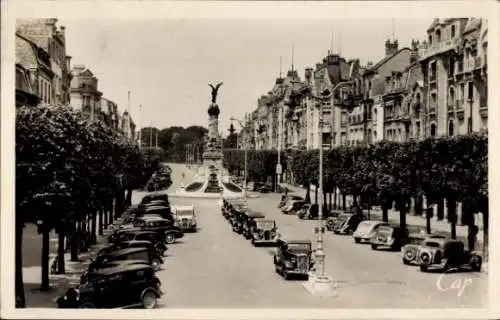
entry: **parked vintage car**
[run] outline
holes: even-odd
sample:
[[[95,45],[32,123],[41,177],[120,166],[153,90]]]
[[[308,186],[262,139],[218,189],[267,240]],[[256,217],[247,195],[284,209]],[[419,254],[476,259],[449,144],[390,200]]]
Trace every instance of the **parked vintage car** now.
[[[172,225],[173,224],[175,220],[173,216],[172,215],[170,206],[160,205],[148,205],[140,209],[136,215],[137,217],[155,215],[160,216],[165,219],[171,221]]]
[[[465,250],[463,242],[458,240],[444,239],[428,239],[423,242],[418,251],[418,263],[421,271],[426,271],[429,269],[439,269],[445,272],[451,269],[469,269],[473,271],[481,271],[482,258],[478,253]]]
[[[407,229],[402,228],[399,226],[379,226],[374,232],[370,240],[371,247],[374,251],[381,247],[388,248],[392,250],[401,250],[401,247],[405,245],[409,242],[409,233]]]
[[[136,260],[141,260],[150,265],[155,271],[159,269],[161,265],[164,261],[156,251],[149,248],[143,247],[136,247],[134,248],[127,248],[114,251],[103,254],[90,263],[87,271],[91,272],[97,269],[107,268],[106,264],[113,261]]]
[[[408,243],[401,248],[401,255],[403,263],[407,265],[413,264],[417,264],[418,260],[418,251],[420,247],[424,241],[434,239],[445,239],[448,237],[444,235],[434,234],[436,235],[431,235],[424,233],[418,232],[420,233],[414,233],[409,235],[408,239]]]
[[[252,226],[252,222],[256,219],[260,219],[265,217],[266,216],[262,213],[251,210],[244,210],[242,217],[241,215],[242,221],[242,232],[243,236],[247,239],[250,239],[252,236],[252,232],[251,228]]]
[[[172,211],[175,221],[174,226],[178,227],[184,232],[197,232],[197,218],[193,204],[189,206],[176,206],[172,207]]]
[[[142,199],[140,203],[141,204],[146,204],[156,200],[160,200],[166,202],[170,201],[169,200],[168,194],[165,192],[160,192],[162,191],[158,192],[152,192],[145,195]]]
[[[272,187],[269,183],[255,182],[252,189],[254,191],[262,193],[268,193],[272,191]]]
[[[312,257],[312,245],[310,240],[289,240],[279,239],[277,243],[277,249],[273,259],[276,272],[282,275],[287,281],[292,276],[303,276],[307,278],[309,277],[309,271],[313,268],[314,264]]]
[[[147,216],[142,218],[138,218],[140,222],[136,225],[144,230],[158,232],[156,233],[162,234],[167,244],[171,244],[175,243],[176,239],[182,238],[185,235],[181,228],[171,224],[170,220],[167,220],[162,218],[152,217],[148,218]]]
[[[264,218],[256,218],[251,222],[250,229],[250,238],[253,245],[256,246],[263,244],[269,244],[276,245],[280,236],[275,220],[266,219]]]
[[[162,248],[158,247],[160,246],[155,246],[153,242],[144,240],[134,240],[130,241],[125,241],[121,242],[113,243],[106,247],[102,249],[98,252],[97,257],[108,253],[114,251],[127,248],[140,248],[144,247],[151,250],[155,250],[160,256],[164,256],[164,254],[167,248],[164,244]]]
[[[162,293],[160,280],[155,276],[155,273],[151,266],[144,264],[136,264],[134,265],[121,265],[116,267],[99,270],[92,275],[85,284],[81,285],[77,289],[73,288],[68,290],[67,294],[59,298],[57,302],[59,308],[121,308],[142,306],[143,308],[152,309],[157,306],[157,299],[161,297]]]
[[[278,206],[280,209],[284,206],[291,200],[300,200],[304,201],[304,198],[300,197],[301,196],[289,195],[283,195],[281,200]]]
[[[233,231],[237,233],[242,234],[244,229],[243,228],[244,221],[248,219],[247,214],[249,210],[248,208],[240,208],[242,209],[232,211],[231,222]]]
[[[245,209],[248,207],[246,202],[238,199],[239,200],[232,200],[228,201],[227,209],[225,211],[225,215],[226,219],[231,220],[231,219],[234,214],[235,213]]]
[[[309,220],[314,219],[318,219],[319,217],[319,207],[317,204],[313,204],[305,203],[307,204],[303,204],[299,210],[297,210],[297,217],[301,219],[307,219]],[[323,207],[322,215],[324,219],[329,217],[330,216],[330,212],[325,204]]]
[[[356,230],[358,226],[361,222],[366,220],[365,216],[357,214],[342,214],[335,218],[333,216],[331,225],[327,223],[327,228],[336,234],[352,234]]]
[[[109,237],[108,241],[112,243],[117,243],[125,241],[149,241],[153,243],[157,250],[161,250],[166,251],[167,247],[164,242],[164,235],[153,231],[147,231],[140,228],[135,228],[131,229],[118,230]]]
[[[307,204],[307,202],[303,200],[289,200],[287,204],[284,206],[281,209],[284,214],[293,214],[297,213],[297,211],[301,209],[302,206]]]
[[[363,241],[366,242],[370,241],[373,235],[379,227],[384,226],[389,226],[389,224],[382,221],[367,220],[360,222],[353,234],[353,237],[356,243],[359,243]]]
[[[140,259],[135,259],[131,260],[123,260],[105,261],[101,261],[99,264],[89,265],[89,268],[81,275],[80,280],[80,284],[84,284],[88,282],[90,278],[91,278],[97,273],[103,269],[111,268],[115,268],[120,266],[135,265],[139,264],[144,265],[142,264],[151,265],[147,261]]]

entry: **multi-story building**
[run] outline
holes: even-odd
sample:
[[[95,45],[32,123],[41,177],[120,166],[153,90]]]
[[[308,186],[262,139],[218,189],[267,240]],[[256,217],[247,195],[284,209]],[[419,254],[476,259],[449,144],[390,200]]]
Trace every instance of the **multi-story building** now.
[[[45,51],[49,56],[51,69],[53,73],[51,88],[51,98],[49,103],[60,104],[70,104],[70,90],[71,76],[70,57],[66,55],[65,31],[65,27],[56,25],[58,20],[54,18],[31,18],[29,19],[18,19],[16,25],[16,32],[34,42],[37,46]]]
[[[487,131],[487,120],[488,116],[487,97],[487,72],[486,68],[487,54],[487,24],[486,19],[470,18],[465,25],[462,34],[462,41],[458,49],[457,60],[454,65],[455,69],[454,79],[455,88],[450,86],[448,104],[447,135],[462,134],[481,131]]]
[[[45,104],[54,104],[53,84],[54,72],[52,71],[50,58],[47,52],[42,48],[36,45],[34,42],[18,33],[16,33],[16,58],[29,63],[25,66],[29,71],[32,82],[35,82],[33,88],[40,99],[40,103]],[[36,58],[36,62],[32,60]]]
[[[375,64],[369,63],[363,68],[357,60],[348,60],[330,52],[315,68],[305,68],[305,80],[301,81],[295,71],[290,71],[285,78],[277,78],[273,89],[258,99],[258,107],[252,120],[254,126],[255,148],[260,149],[276,149],[281,135],[281,148],[300,148],[315,149],[319,148],[318,132],[322,133],[323,148],[345,145],[355,145],[383,140],[406,141],[410,139],[419,140],[434,136],[465,134],[470,132],[487,130],[487,21],[483,19],[456,18],[443,20],[435,19],[427,31],[427,40],[422,43],[412,39],[410,47],[399,48],[398,40],[385,41],[385,57]],[[321,125],[317,97],[327,89],[333,93],[330,102],[323,101]],[[294,96],[294,102],[290,103],[290,96]]]
[[[116,103],[108,99],[104,98],[101,97],[100,102],[100,108],[101,112],[99,116],[99,119],[105,123],[114,130],[117,131],[119,130],[119,118],[118,107]]]
[[[360,74],[359,60],[349,60],[332,53],[328,53],[321,63],[317,63],[313,72],[313,79],[310,85],[311,96],[309,95],[306,102],[307,106],[306,117],[307,115],[307,149],[315,149],[319,147],[318,134],[321,130],[323,148],[328,148],[346,144],[348,140],[347,136],[349,131],[348,115],[352,110],[352,104],[350,99],[353,87],[358,92],[358,88],[359,80],[355,80]],[[320,96],[327,90],[332,93],[330,100],[322,102],[322,121],[321,126],[318,104],[320,103],[316,97]]]
[[[399,49],[399,45],[398,40],[391,41],[386,39],[385,46],[385,57],[374,65],[368,64],[363,74],[364,90],[362,103],[357,105],[354,109],[364,108],[361,114],[365,130],[359,137],[366,143],[370,143],[382,140],[387,139],[385,126],[387,117],[387,111],[394,108],[388,105],[394,103],[394,99],[383,99],[386,94],[386,85],[391,83],[390,78],[394,76],[402,77],[403,72],[412,62],[416,61],[418,54],[418,42],[412,42],[412,48],[406,47]],[[398,83],[396,78],[392,79]]]
[[[38,93],[38,82],[39,72],[38,51],[35,45],[25,38],[17,34],[16,35],[15,51],[16,73],[15,81],[16,93],[16,107],[25,106],[37,106],[41,99]]]
[[[412,139],[420,139],[423,135],[423,121],[419,106],[414,103],[421,100],[420,86],[423,76],[418,62],[414,62],[402,72],[394,72],[386,78],[385,92],[382,98],[384,106],[384,122],[385,140],[403,142]]]
[[[467,24],[468,18],[461,18],[457,19],[434,19],[427,31],[427,42],[424,43],[425,47],[422,52],[420,60],[424,78],[424,91],[427,99],[426,109],[427,121],[426,135],[430,137],[448,135],[454,135],[456,130],[463,132],[467,125],[467,120],[464,114],[464,105],[463,98],[468,88],[460,77],[463,72],[463,60],[460,49],[466,24]]]
[[[71,103],[72,107],[83,112],[85,114],[89,116],[92,120],[96,119],[96,115],[100,113],[102,92],[98,91],[98,80],[90,70],[83,65],[75,65],[72,70],[71,93]]]

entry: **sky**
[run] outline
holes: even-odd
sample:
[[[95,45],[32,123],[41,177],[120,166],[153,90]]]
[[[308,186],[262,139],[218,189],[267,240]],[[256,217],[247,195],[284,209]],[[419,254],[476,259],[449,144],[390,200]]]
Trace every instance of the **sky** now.
[[[271,89],[280,71],[280,56],[283,74],[292,66],[292,46],[294,67],[303,79],[304,67],[313,66],[324,57],[329,49],[349,59],[359,58],[362,65],[370,61],[375,63],[384,57],[385,39],[394,37],[399,40],[400,47],[409,46],[412,39],[424,40],[432,19],[415,19],[346,19],[342,20],[296,19],[199,19],[117,20],[59,19],[59,25],[66,26],[67,55],[72,56],[72,65],[82,64],[89,68],[99,80],[99,88],[105,98],[115,101],[123,113],[127,108],[127,91],[131,91],[130,111],[135,122],[141,127],[152,125],[160,129],[171,126],[209,125],[207,111],[211,96],[208,84],[222,82],[217,101],[221,110],[219,118],[219,130],[226,132],[232,117],[243,119],[245,114],[257,108],[257,98]]]

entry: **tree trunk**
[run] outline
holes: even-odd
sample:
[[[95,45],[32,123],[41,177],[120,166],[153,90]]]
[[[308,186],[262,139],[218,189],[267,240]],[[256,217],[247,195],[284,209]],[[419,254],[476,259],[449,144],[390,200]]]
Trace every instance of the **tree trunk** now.
[[[347,209],[346,196],[343,192],[342,195],[342,210],[346,211],[345,210]]]
[[[443,220],[444,218],[444,199],[439,199],[437,203],[438,206],[437,211],[437,219],[439,220]]]
[[[414,204],[415,211],[415,215],[418,216],[422,216],[423,210],[423,197],[422,195],[418,195],[415,199],[415,206]]]
[[[99,235],[103,236],[103,224],[104,214],[105,210],[102,208],[99,209],[99,214],[98,231]]]
[[[114,218],[114,214],[116,214],[117,207],[118,207],[120,206],[115,206],[115,210],[114,211],[112,206],[110,209],[109,214],[108,228],[109,226],[109,225],[113,224]]]
[[[58,249],[57,264],[57,268],[56,273],[59,274],[65,274],[65,258],[64,260],[65,252],[65,233],[64,226],[60,225],[58,232]]]
[[[400,225],[403,230],[407,229],[406,228],[406,223],[407,205],[406,199],[400,198],[398,202],[398,206],[400,214]]]
[[[133,190],[132,189],[128,189],[127,191],[126,202],[126,207],[130,207],[132,204],[132,194]]]
[[[451,237],[452,239],[456,239],[456,224],[457,220],[456,211],[456,200],[451,197],[447,199],[448,217],[447,217],[451,227]]]
[[[47,291],[50,289],[49,280],[49,260],[50,238],[50,230],[47,226],[43,225],[42,238],[42,243],[41,266],[41,291]]]
[[[78,257],[79,249],[78,251],[79,242],[78,227],[78,223],[73,223],[70,241],[71,243],[71,261],[74,262],[78,261]]]
[[[327,194],[323,189],[323,205],[325,209],[327,205],[328,204],[327,201]]]
[[[428,205],[428,206],[426,210],[426,230],[427,234],[431,234],[431,218],[432,218],[434,214],[434,210],[432,206]]]
[[[337,204],[337,190],[338,189],[334,188],[333,201],[333,207],[334,209],[338,209]]]
[[[88,251],[87,234],[87,228],[86,217],[81,223],[81,245],[81,250],[82,252],[86,252]]]
[[[484,205],[481,206],[481,211],[483,215],[483,261],[488,261],[488,256],[489,258],[488,251],[489,243],[488,239],[489,229],[489,211],[488,202],[487,198],[486,198]]]
[[[315,204],[318,204],[318,186],[316,183],[315,188]]]
[[[97,223],[96,218],[97,220],[97,211],[95,210],[94,209],[92,213],[91,228],[91,244],[94,245],[97,243]]]
[[[388,215],[389,205],[388,201],[382,201],[382,207],[381,205],[382,213],[382,219],[384,222],[388,222]]]
[[[333,210],[332,209],[332,192],[330,192],[329,195],[329,211]]]
[[[15,237],[16,237],[15,242],[15,308],[26,308],[26,303],[24,291],[23,274],[23,263],[22,250],[23,230],[24,226],[22,222],[19,221],[20,219],[16,217],[15,222],[16,226]]]
[[[310,183],[307,183],[306,187],[306,191],[305,200],[308,204],[309,203],[311,202],[310,195]]]
[[[353,201],[352,206],[357,207],[358,205],[358,196],[355,194],[352,195]]]

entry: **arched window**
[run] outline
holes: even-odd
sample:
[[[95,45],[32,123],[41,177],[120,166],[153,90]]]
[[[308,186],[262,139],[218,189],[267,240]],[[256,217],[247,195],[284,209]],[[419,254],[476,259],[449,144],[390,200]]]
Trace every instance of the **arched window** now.
[[[453,136],[454,134],[454,125],[453,120],[450,120],[449,124],[448,131],[449,136]]]
[[[434,124],[431,124],[431,137],[435,137],[436,135],[436,124],[432,123]]]

